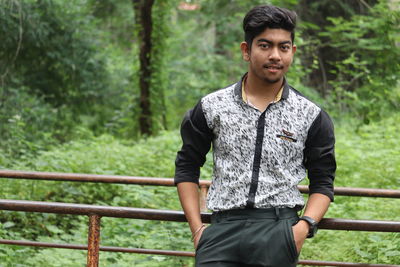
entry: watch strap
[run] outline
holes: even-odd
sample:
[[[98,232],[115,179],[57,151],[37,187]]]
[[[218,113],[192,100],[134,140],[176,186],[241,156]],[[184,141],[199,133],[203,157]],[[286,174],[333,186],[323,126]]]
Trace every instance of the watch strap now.
[[[307,238],[311,238],[316,234],[317,230],[317,225],[318,223],[312,218],[308,216],[303,216],[299,218],[299,220],[303,220],[307,222],[309,226],[309,232],[307,236]]]

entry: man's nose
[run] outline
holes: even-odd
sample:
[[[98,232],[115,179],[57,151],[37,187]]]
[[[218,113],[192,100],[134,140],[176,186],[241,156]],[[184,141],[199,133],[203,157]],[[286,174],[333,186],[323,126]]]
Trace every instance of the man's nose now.
[[[280,57],[279,49],[277,47],[273,47],[275,48],[271,49],[271,52],[269,56],[269,60],[274,61],[280,61],[281,58]]]

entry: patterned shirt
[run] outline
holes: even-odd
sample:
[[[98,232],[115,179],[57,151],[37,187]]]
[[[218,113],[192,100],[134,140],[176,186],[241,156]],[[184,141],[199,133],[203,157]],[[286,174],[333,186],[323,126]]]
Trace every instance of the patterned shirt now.
[[[270,104],[265,111],[260,111],[242,100],[242,80],[237,83],[203,97],[195,107],[187,112],[181,125],[182,147],[178,153],[176,160],[175,183],[186,182],[199,183],[200,169],[212,144],[214,165],[212,183],[208,193],[207,206],[212,211],[246,208],[259,208],[282,207],[300,208],[304,206],[304,200],[297,187],[308,172],[310,194],[319,193],[326,195],[333,201],[333,183],[336,166],[334,151],[335,142],[333,125],[327,113],[284,82],[281,99]]]

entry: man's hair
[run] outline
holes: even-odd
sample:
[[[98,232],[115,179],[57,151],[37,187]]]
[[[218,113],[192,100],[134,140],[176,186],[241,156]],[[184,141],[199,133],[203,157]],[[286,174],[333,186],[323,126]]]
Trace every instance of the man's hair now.
[[[270,5],[264,5],[255,7],[248,12],[244,18],[243,23],[243,28],[245,35],[245,39],[250,49],[252,42],[255,37],[263,32],[266,28],[275,29],[283,29],[291,33],[291,37],[292,43],[294,42],[296,22],[297,14],[293,11],[287,9],[274,6]]]

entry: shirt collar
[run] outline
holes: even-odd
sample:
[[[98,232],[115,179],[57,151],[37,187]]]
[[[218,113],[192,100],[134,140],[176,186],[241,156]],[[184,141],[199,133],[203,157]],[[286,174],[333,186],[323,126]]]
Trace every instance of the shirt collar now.
[[[247,76],[247,73],[245,73],[242,77],[240,81],[235,85],[235,95],[239,97],[239,99],[247,103],[247,97],[244,88],[244,83]],[[281,88],[277,94],[275,98],[274,102],[279,102],[277,101],[283,100],[288,98],[290,86],[288,84],[286,80],[286,78],[284,78],[283,84]]]

